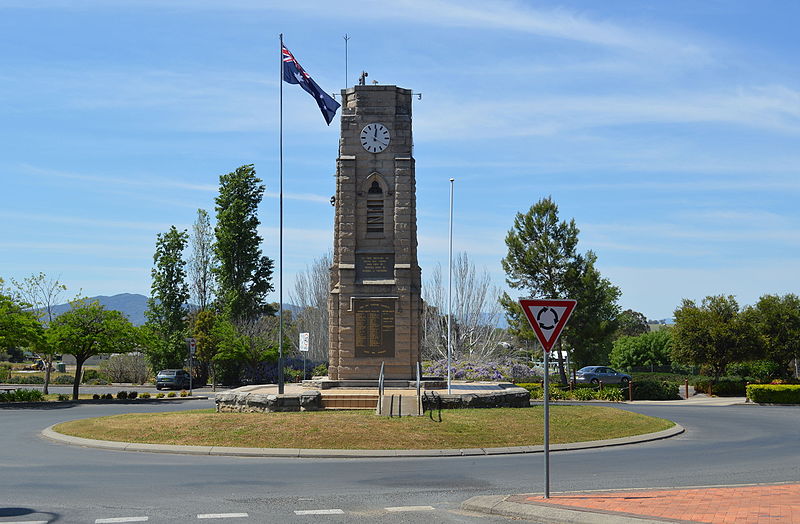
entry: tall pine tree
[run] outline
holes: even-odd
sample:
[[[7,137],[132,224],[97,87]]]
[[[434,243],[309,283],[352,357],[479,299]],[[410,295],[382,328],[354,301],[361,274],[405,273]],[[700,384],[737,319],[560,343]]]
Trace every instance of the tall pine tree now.
[[[256,230],[260,223],[256,213],[266,187],[257,176],[253,165],[244,165],[232,172],[221,176],[219,194],[216,199],[216,221],[214,250],[219,264],[213,269],[217,283],[217,299],[219,308],[225,316],[235,322],[251,320],[263,314],[275,314],[275,309],[266,302],[266,296],[273,288],[271,281],[273,261],[262,254],[260,246],[263,240]]]

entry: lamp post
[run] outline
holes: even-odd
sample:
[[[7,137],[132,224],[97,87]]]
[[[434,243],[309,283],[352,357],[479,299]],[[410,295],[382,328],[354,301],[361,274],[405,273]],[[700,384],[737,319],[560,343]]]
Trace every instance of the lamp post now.
[[[449,218],[449,239],[448,262],[448,310],[447,333],[447,384],[448,394],[451,394],[451,366],[452,344],[452,253],[453,223],[454,178],[450,178],[450,195]]]

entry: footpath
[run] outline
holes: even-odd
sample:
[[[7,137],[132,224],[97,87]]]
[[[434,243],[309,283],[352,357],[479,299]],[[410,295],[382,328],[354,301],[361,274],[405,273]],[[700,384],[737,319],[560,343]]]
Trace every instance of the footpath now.
[[[462,504],[464,510],[516,518],[541,523],[576,524],[633,524],[660,523],[763,524],[767,523],[800,524],[800,483],[787,484],[727,486],[681,489],[641,490],[556,494],[547,499],[535,494],[484,496],[473,497]]]

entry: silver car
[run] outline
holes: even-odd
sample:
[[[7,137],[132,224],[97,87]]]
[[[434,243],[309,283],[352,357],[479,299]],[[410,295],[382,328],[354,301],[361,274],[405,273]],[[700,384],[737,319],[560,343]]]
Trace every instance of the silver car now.
[[[601,382],[605,384],[621,384],[626,387],[632,379],[630,375],[616,371],[612,368],[604,366],[586,366],[577,371],[575,377],[577,383],[585,383],[598,384]]]

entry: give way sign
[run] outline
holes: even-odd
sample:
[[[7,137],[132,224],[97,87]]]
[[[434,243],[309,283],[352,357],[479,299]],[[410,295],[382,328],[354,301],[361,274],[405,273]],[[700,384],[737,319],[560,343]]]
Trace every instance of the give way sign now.
[[[575,307],[577,302],[570,299],[521,299],[519,302],[535,333],[544,350],[549,352],[557,340]]]

